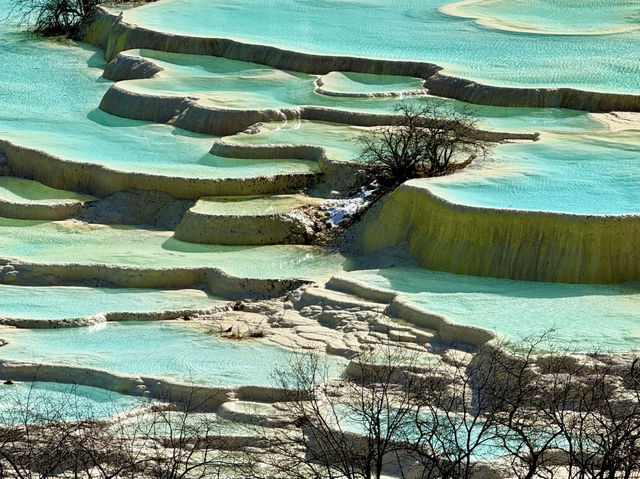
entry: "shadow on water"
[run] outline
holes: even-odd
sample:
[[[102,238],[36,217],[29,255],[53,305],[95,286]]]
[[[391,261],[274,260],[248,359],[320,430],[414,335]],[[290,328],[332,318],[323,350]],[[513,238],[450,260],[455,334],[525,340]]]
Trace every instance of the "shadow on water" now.
[[[234,253],[258,249],[261,246],[254,246],[218,245],[200,244],[184,242],[176,239],[173,236],[164,241],[161,246],[165,250],[186,253],[204,253],[208,254],[213,253]]]
[[[613,285],[550,283],[526,281],[470,276],[422,269],[417,267],[400,267],[375,270],[375,275],[384,280],[385,286],[378,286],[404,293],[413,294],[423,293],[444,294],[470,293],[499,295],[504,297],[545,299],[591,296],[615,296],[636,294],[640,293],[640,283],[634,282]]]
[[[151,124],[150,122],[128,119],[109,114],[97,108],[95,108],[88,113],[86,117],[91,121],[102,126],[117,128],[121,128],[136,127]]]

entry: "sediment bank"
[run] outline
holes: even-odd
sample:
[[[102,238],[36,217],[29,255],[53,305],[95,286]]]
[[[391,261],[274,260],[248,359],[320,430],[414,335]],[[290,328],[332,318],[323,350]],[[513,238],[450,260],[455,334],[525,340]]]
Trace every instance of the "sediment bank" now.
[[[314,185],[318,179],[315,173],[286,174],[270,176],[239,178],[195,178],[166,176],[137,172],[120,171],[94,163],[70,161],[39,150],[14,144],[6,140],[0,140],[0,150],[4,151],[11,169],[15,175],[36,180],[50,187],[79,192],[88,192],[99,197],[104,197],[119,191],[132,189],[153,190],[169,193],[175,198],[184,199],[194,199],[204,196],[236,196],[250,194],[267,194],[293,192]]]
[[[99,7],[94,20],[87,30],[85,41],[104,49],[106,60],[113,60],[119,52],[139,48],[179,53],[219,56],[235,60],[264,64],[277,68],[315,74],[326,74],[332,71],[343,71],[416,77],[426,79],[425,86],[431,94],[484,105],[532,107],[557,107],[577,109],[594,112],[623,111],[640,111],[640,95],[594,92],[570,88],[537,88],[492,86],[439,73],[443,68],[433,63],[374,59],[342,56],[318,55],[286,50],[274,47],[240,42],[231,39],[196,37],[153,31],[123,22],[117,16]]]
[[[454,204],[432,193],[426,180],[410,180],[387,197],[379,209],[370,211],[365,217],[360,239],[364,253],[371,253],[389,247],[406,243],[410,252],[422,266],[428,269],[471,275],[536,281],[578,283],[617,283],[640,279],[640,215],[585,215],[550,212],[484,208]]]
[[[298,279],[237,278],[215,268],[157,268],[96,264],[72,263],[33,263],[0,257],[0,284],[59,286],[57,285],[84,285],[94,282],[104,283],[114,287],[135,288],[182,289],[206,285],[212,295],[229,299],[261,299],[281,296],[309,282]]]

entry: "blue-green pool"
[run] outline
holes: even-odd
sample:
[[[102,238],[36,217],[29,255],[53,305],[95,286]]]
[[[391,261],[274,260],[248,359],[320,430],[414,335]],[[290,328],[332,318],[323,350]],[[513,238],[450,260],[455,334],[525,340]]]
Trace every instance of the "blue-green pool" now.
[[[429,312],[441,314],[460,324],[469,324],[493,330],[509,340],[535,339],[552,330],[549,337],[567,349],[627,351],[640,349],[640,284],[604,285],[580,285],[519,281],[458,275],[409,267],[398,267],[386,269],[356,271],[346,274],[346,278],[351,278],[370,286],[405,293],[407,302]]]
[[[446,67],[451,73],[495,84],[525,86],[570,86],[593,90],[625,92],[640,92],[640,85],[637,81],[637,66],[640,61],[639,39],[635,31],[598,35],[555,35],[506,30],[477,24],[476,20],[445,14],[439,9],[452,2],[445,0],[320,0],[310,2],[291,0],[164,0],[125,11],[124,20],[147,28],[189,35],[232,38],[252,43],[272,45],[294,50],[325,54],[431,61]],[[580,21],[585,28],[600,29],[602,24],[618,26],[621,12],[625,26],[637,26],[638,2],[608,2],[599,7],[593,2],[583,1],[581,10],[586,10],[585,18],[594,19],[599,25],[593,25],[593,21]],[[576,24],[576,0],[546,1],[544,17],[561,26]],[[543,27],[550,21],[539,20],[527,15],[528,20]],[[500,18],[503,14],[489,7],[487,16]]]
[[[0,218],[0,256],[15,258],[34,263],[51,263],[110,264],[133,267],[156,268],[201,268],[210,267],[219,268],[234,276],[258,278],[310,278],[323,277],[343,270],[351,262],[342,255],[309,246],[286,245],[246,246],[207,245],[183,242],[173,238],[173,232],[152,230],[127,226],[113,226],[82,223],[78,221],[51,222],[30,220],[19,220]]]
[[[85,328],[42,330],[26,330],[6,329],[0,331],[0,336],[10,343],[0,349],[0,358],[14,360],[32,360],[49,363],[58,363],[104,369],[121,373],[166,377],[178,380],[222,386],[241,384],[266,385],[276,384],[274,374],[277,369],[286,368],[294,353],[281,347],[253,341],[237,341],[221,339],[214,334],[206,334],[199,326],[182,321],[107,323]]]
[[[471,169],[460,174],[424,181],[433,192],[453,202],[476,206],[533,210],[557,211],[584,214],[619,214],[640,213],[640,142],[637,131],[630,132],[579,134],[547,134],[537,143],[520,143],[503,145],[495,149],[491,160],[477,169]]]
[[[42,150],[69,160],[101,164],[118,170],[174,176],[203,178],[250,177],[299,172],[306,173],[314,170],[313,165],[304,162],[284,160],[252,161],[217,157],[208,153],[215,138],[189,132],[173,127],[115,117],[97,109],[102,97],[111,83],[101,78],[104,65],[103,52],[84,44],[65,42],[41,41],[10,26],[3,20],[9,8],[10,0],[0,0],[0,103],[0,137],[28,147]]]
[[[54,319],[77,318],[103,312],[151,312],[167,310],[183,310],[210,309],[225,302],[220,299],[211,297],[201,290],[159,290],[132,288],[94,288],[90,287],[26,286],[0,285],[0,317],[35,319]]]
[[[0,424],[11,424],[31,422],[44,422],[60,420],[82,420],[92,418],[101,418],[128,411],[145,404],[149,400],[128,396],[98,388],[80,385],[73,385],[36,381],[32,382],[16,382],[11,385],[0,384]]]
[[[639,31],[640,27],[640,4],[635,0],[528,0],[524,2],[517,0],[463,0],[445,5],[441,10],[448,14],[475,19],[481,25],[491,28],[503,29],[507,31],[523,31],[527,32],[566,35],[573,35],[577,34],[592,35]]]
[[[163,69],[155,78],[118,82],[121,88],[148,94],[175,96],[197,96],[203,104],[228,109],[281,108],[308,105],[381,113],[391,113],[400,99],[390,97],[362,98],[326,96],[314,93],[316,75],[280,71],[267,66],[215,57],[144,50],[130,50],[128,53],[152,60]],[[483,127],[504,131],[525,131],[530,132],[544,130],[575,131],[591,130],[601,128],[601,124],[585,112],[552,108],[514,108],[474,105],[473,109],[478,115]],[[388,77],[383,76],[374,81],[375,75],[367,75],[368,88],[377,91],[388,91]],[[430,96],[404,97],[405,101],[420,104],[444,101]],[[452,100],[444,100],[451,106],[469,108],[466,104]]]

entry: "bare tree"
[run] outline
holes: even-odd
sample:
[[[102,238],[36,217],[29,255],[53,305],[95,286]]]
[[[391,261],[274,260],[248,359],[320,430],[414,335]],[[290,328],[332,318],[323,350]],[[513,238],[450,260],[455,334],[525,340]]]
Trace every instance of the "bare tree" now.
[[[315,354],[299,355],[288,368],[278,373],[279,385],[290,392],[287,398],[287,421],[296,427],[279,429],[277,435],[264,434],[266,445],[272,458],[268,465],[281,477],[313,478],[379,478],[386,468],[397,468],[402,462],[397,458],[408,450],[406,443],[415,424],[413,405],[410,400],[413,392],[421,382],[420,376],[414,373],[417,357],[403,348],[386,345],[374,352],[366,351],[351,360],[341,381],[331,380],[330,367]],[[401,467],[396,471],[401,477],[404,473]]]
[[[168,390],[166,400],[141,405],[116,416],[84,408],[71,387],[68,398],[47,402],[46,391],[40,395],[33,386],[19,404],[0,407],[0,478],[191,479],[217,477],[246,477],[340,479],[377,479],[387,472],[396,476],[429,479],[470,479],[483,467],[485,476],[501,470],[518,479],[553,479],[561,475],[570,479],[640,479],[640,358],[630,355],[539,353],[541,340],[517,345],[488,344],[469,354],[424,355],[419,346],[405,347],[389,341],[354,356],[338,379],[335,363],[314,354],[301,354],[276,376],[286,400],[276,406],[282,412],[279,417],[257,422],[265,427],[246,427],[244,436],[229,434],[228,423],[209,411],[214,403],[197,388],[185,392],[181,387],[173,398]]]
[[[70,386],[66,394],[56,396],[56,402],[49,401],[45,392],[38,394],[32,384],[25,399],[14,403],[0,415],[0,478],[8,477],[22,479],[73,478],[119,479],[134,478],[190,479],[220,477],[224,471],[226,477],[246,477],[251,468],[246,455],[241,451],[230,451],[220,422],[215,416],[200,411],[201,404],[193,400],[193,393],[175,403],[138,403],[136,408],[114,415],[115,411],[100,410],[84,407],[76,401],[75,386]]]
[[[150,477],[161,479],[199,479],[220,477],[224,474],[225,478],[240,477],[251,468],[249,457],[240,451],[228,450],[232,445],[225,437],[222,423],[213,415],[199,411],[199,405],[189,402],[171,406],[152,406],[143,418],[147,423],[146,430],[151,444],[147,447],[151,452],[151,466],[147,471]]]
[[[489,148],[489,143],[477,130],[477,118],[469,107],[454,108],[450,103],[434,101],[423,105],[405,102],[401,103],[394,109],[398,116],[396,122],[390,126],[369,131],[359,138],[362,148],[360,159],[368,170],[372,178],[378,181],[382,186],[393,187],[411,178],[439,176],[450,173],[467,165],[477,156],[486,154]]]
[[[23,479],[52,477],[67,469],[69,462],[73,461],[71,452],[73,448],[73,436],[82,427],[76,423],[66,421],[69,410],[66,405],[56,404],[50,401],[32,386],[30,386],[25,397],[17,400],[9,395],[3,398],[3,409],[0,415],[0,465],[2,472]]]
[[[27,385],[27,394],[23,396],[12,396],[10,389],[6,390],[1,402],[3,406],[0,416],[0,477],[36,478],[59,477],[77,477],[83,473],[86,478],[98,477],[104,479],[134,477],[144,469],[144,444],[140,443],[135,428],[130,425],[129,413],[122,416],[113,416],[117,413],[110,405],[92,406],[82,400],[77,385],[68,385],[53,397],[48,389],[40,390],[31,382]]]
[[[414,450],[422,465],[421,477],[428,479],[468,479],[474,474],[480,462],[488,463],[500,455],[502,451],[500,441],[499,418],[504,402],[504,397],[490,395],[494,387],[496,373],[500,366],[501,356],[497,349],[484,357],[483,361],[467,364],[460,359],[449,363],[441,362],[431,366],[427,373],[431,380],[424,382],[424,386],[418,390],[413,402],[418,410],[416,417],[416,429],[420,433],[413,444]]]
[[[489,413],[495,419],[496,437],[504,454],[509,454],[512,475],[520,479],[554,477],[555,465],[552,460],[552,452],[556,450],[562,435],[549,414],[549,408],[558,395],[549,393],[553,388],[553,377],[550,385],[548,379],[536,369],[536,358],[535,354],[547,335],[534,341],[524,342],[518,345],[519,354],[515,354],[504,347],[488,347],[477,356],[474,366],[473,376],[482,378],[482,383],[476,389],[478,396],[482,398]]]
[[[597,360],[582,364],[570,363],[571,367],[564,371],[559,389],[563,392],[562,397],[563,401],[556,401],[553,407],[547,408],[556,420],[555,426],[563,433],[563,448],[568,459],[569,477],[573,479],[607,479],[640,477],[640,391],[638,384],[637,358],[616,364],[611,356],[597,355]]]
[[[473,375],[494,378],[476,390],[478,394],[487,396],[491,413],[496,419],[496,434],[504,453],[508,453],[513,474],[520,479],[545,478],[554,479],[561,467],[569,479],[607,479],[640,477],[640,396],[638,386],[637,359],[612,355],[596,355],[588,356],[556,351],[540,355],[534,354],[541,344],[541,340],[530,343],[525,349],[520,343],[517,356],[511,351],[490,350],[488,354],[477,354]],[[486,366],[487,360],[497,366],[489,375]]]
[[[47,36],[55,36],[62,35],[80,39],[83,27],[92,19],[96,7],[102,0],[11,0],[11,8],[7,18],[18,25],[26,28],[35,33]]]

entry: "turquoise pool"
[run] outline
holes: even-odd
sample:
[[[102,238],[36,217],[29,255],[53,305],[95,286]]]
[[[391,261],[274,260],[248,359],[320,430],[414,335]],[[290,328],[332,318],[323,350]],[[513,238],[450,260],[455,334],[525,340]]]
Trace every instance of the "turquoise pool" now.
[[[111,83],[101,78],[105,64],[101,51],[80,43],[39,41],[33,37],[8,26],[6,22],[0,21],[0,137],[28,147],[42,150],[69,160],[100,164],[123,171],[153,173],[162,175],[203,178],[250,177],[288,173],[317,171],[316,165],[306,162],[283,160],[253,161],[216,157],[208,153],[215,138],[161,125],[115,117],[97,109],[102,97]],[[9,7],[9,0],[0,0],[0,19],[4,19]]]
[[[423,88],[424,79],[416,78],[387,75],[380,75],[335,71],[322,76],[320,80],[322,84],[321,88],[326,91],[338,94],[354,94],[363,95],[391,93],[401,95],[407,92],[415,91],[420,92],[427,92]]]
[[[528,0],[524,2],[516,0],[463,0],[445,5],[440,10],[448,14],[475,19],[482,26],[510,31],[520,31],[563,35],[590,34],[595,35],[638,31],[640,27],[640,5],[637,0]]]
[[[528,338],[535,338],[553,329],[550,338],[565,348],[586,351],[594,349],[619,351],[640,350],[640,284],[604,285],[574,285],[558,283],[542,283],[466,276],[407,267],[349,272],[346,276],[370,286],[404,293],[409,303],[430,312],[441,314],[460,324],[469,324],[493,330],[508,339],[515,341]]]
[[[584,214],[619,214],[640,213],[640,188],[637,181],[640,176],[640,144],[637,131],[628,132],[581,134],[547,134],[537,143],[519,143],[504,145],[496,148],[490,161],[478,168],[474,168],[456,175],[423,181],[433,192],[453,202],[476,206],[533,210],[557,211]]]
[[[540,142],[521,142],[502,145],[496,148],[490,160],[460,174],[427,181],[434,192],[454,202],[479,206],[592,214],[614,214],[637,213],[640,195],[635,179],[640,172],[640,144],[635,130],[610,132],[606,125],[590,115],[567,110],[477,107],[483,126],[510,131],[542,131]],[[158,61],[165,70],[159,78],[121,82],[120,86],[131,90],[166,95],[194,94],[200,98],[201,103],[224,108],[276,108],[301,104],[339,107],[389,113],[398,100],[387,98],[372,99],[328,97],[313,93],[311,75],[283,72],[253,64],[217,58],[198,59],[195,55],[164,54],[143,50],[133,52]],[[325,147],[333,159],[350,160],[359,157],[360,147],[356,139],[366,130],[357,127],[312,121],[290,121],[264,124],[258,134],[227,136],[224,141],[251,144],[311,144]],[[415,103],[434,102],[431,97],[410,98]]]
[[[349,264],[348,260],[336,253],[325,253],[319,248],[292,245],[246,246],[205,245],[182,242],[173,238],[171,231],[158,231],[125,226],[89,225],[75,221],[49,222],[0,218],[0,256],[16,258],[31,262],[56,263],[111,264],[152,268],[217,267],[234,276],[264,278],[321,277],[340,271]]]
[[[107,417],[121,412],[125,412],[148,403],[148,400],[133,397],[98,388],[80,385],[72,385],[35,381],[33,382],[16,382],[12,385],[0,384],[0,424],[6,424],[32,422],[43,422],[59,420],[80,420]]]
[[[124,12],[124,20],[152,29],[196,36],[222,37],[314,53],[431,61],[446,67],[450,73],[494,84],[524,86],[569,86],[592,90],[640,93],[640,85],[637,81],[637,66],[640,60],[639,41],[635,31],[625,31],[637,27],[638,3],[633,1],[615,2],[594,2],[571,0],[536,2],[545,6],[539,18],[526,15],[540,30],[549,24],[555,29],[576,24],[576,4],[588,11],[575,30],[609,28],[623,32],[609,35],[544,35],[523,31],[507,31],[478,24],[476,20],[445,14],[440,9],[451,2],[447,0],[322,0],[311,2],[291,0],[163,0]],[[508,23],[516,10],[515,1],[505,0],[484,8],[482,15]],[[528,5],[521,16],[536,8]]]
[[[268,385],[276,384],[274,374],[278,369],[286,368],[295,353],[284,348],[255,341],[237,341],[221,339],[214,334],[206,334],[199,326],[180,321],[106,323],[86,328],[43,330],[0,330],[0,337],[9,341],[9,344],[0,348],[0,358],[14,360],[32,360],[44,362],[99,368],[121,373],[159,376],[217,386],[227,386],[239,384]]]
[[[0,176],[0,202],[16,203],[21,204],[48,204],[52,205],[63,204],[76,203],[94,200],[97,199],[89,195],[85,195],[63,190],[54,189],[32,180],[5,176]]]
[[[157,125],[114,117],[96,108],[109,83],[100,79],[102,66],[101,53],[81,45],[74,47],[60,43],[42,42],[0,24],[0,37],[4,48],[0,49],[0,61],[5,67],[0,74],[0,88],[7,93],[2,99],[0,115],[0,136],[31,147],[39,148],[75,161],[87,161],[126,171],[209,178],[242,177],[317,171],[317,164],[299,160],[246,160],[214,156],[208,152],[215,138],[191,133],[164,125]],[[481,205],[596,213],[622,213],[636,211],[637,193],[629,179],[635,176],[637,147],[630,142],[622,146],[614,141],[572,140],[557,136],[537,145],[520,144],[502,147],[497,152],[497,166],[518,174],[497,178],[483,173],[473,178],[455,177],[465,188],[444,182],[436,186],[443,195],[455,201]],[[160,81],[172,89],[181,90],[175,75],[185,78],[183,87],[189,90],[200,81],[209,89],[209,81],[224,82],[222,97],[208,93],[215,101],[236,105],[248,88],[256,89],[251,97],[246,97],[244,106],[251,107],[261,102],[294,106],[299,102],[374,111],[391,111],[395,100],[327,97],[313,93],[313,76],[280,72],[266,67],[221,59],[143,51],[142,54],[161,61],[168,77],[131,83],[153,91],[153,82]],[[603,131],[603,125],[584,113],[552,109],[520,109],[477,107],[484,124],[497,129],[527,131]],[[340,151],[344,158],[357,157],[358,149],[350,135],[329,127],[325,128],[290,123],[286,128],[277,127],[270,137],[275,141],[324,143]],[[604,163],[605,181],[597,181],[598,170]],[[0,0],[0,10],[6,11],[8,0]],[[170,5],[172,0],[143,7]],[[411,101],[433,101],[429,97]],[[604,196],[605,201],[591,201]]]
[[[168,310],[210,309],[225,302],[221,299],[209,296],[201,290],[160,290],[129,288],[58,287],[52,286],[47,287],[0,285],[0,317],[35,319],[54,319],[77,318],[104,312],[150,312]]]
[[[336,97],[314,93],[316,76],[299,73],[279,71],[267,66],[215,57],[144,50],[129,50],[129,54],[151,59],[163,69],[155,78],[118,82],[121,88],[148,94],[175,96],[195,96],[200,98],[201,103],[211,106],[230,109],[247,108],[278,108],[311,105],[358,111],[368,111],[380,113],[391,113],[398,102],[397,98],[386,97],[370,98]],[[544,130],[578,131],[602,128],[602,124],[585,112],[558,109],[493,107],[473,105],[483,126],[503,131],[523,131],[530,132]],[[355,77],[361,80],[365,76],[370,91],[387,91],[389,87],[389,76],[360,75]],[[406,101],[421,104],[442,100],[427,96],[405,97]],[[444,100],[455,108],[467,105],[454,100]],[[324,77],[333,77],[346,75],[335,72]],[[356,87],[342,84],[344,90],[348,91]],[[398,77],[408,81],[407,77]]]

